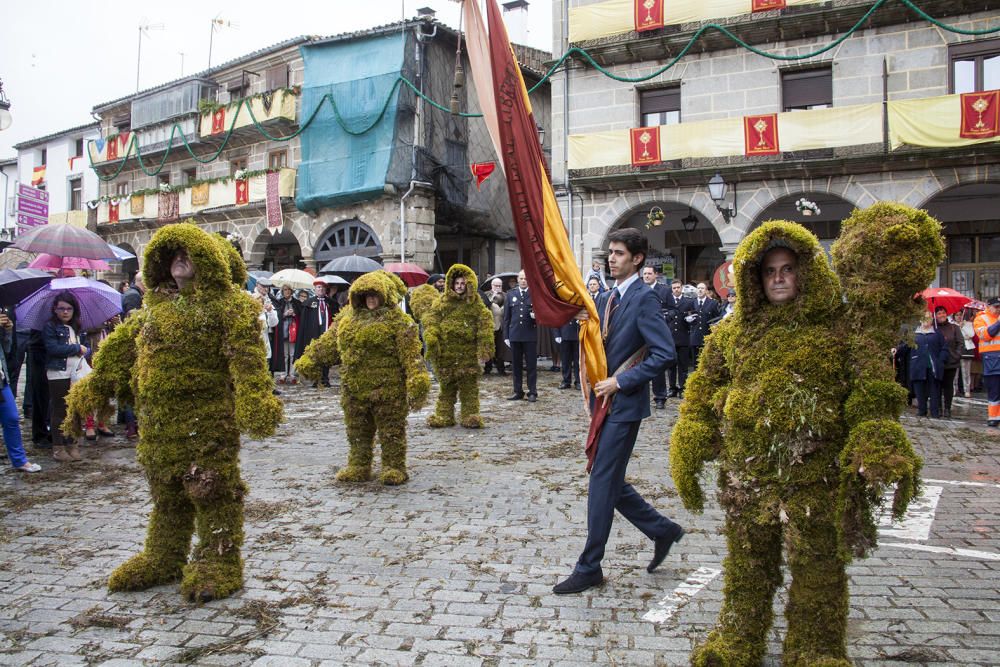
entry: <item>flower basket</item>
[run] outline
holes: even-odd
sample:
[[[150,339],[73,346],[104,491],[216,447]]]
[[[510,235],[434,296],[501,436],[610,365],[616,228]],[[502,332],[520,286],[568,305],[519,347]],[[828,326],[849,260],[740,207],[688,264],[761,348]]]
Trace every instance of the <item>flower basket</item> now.
[[[645,226],[647,230],[655,226],[660,226],[665,220],[665,214],[660,207],[653,207],[647,215],[647,222]]]
[[[816,203],[801,197],[795,203],[797,211],[804,216],[820,215],[821,209]]]

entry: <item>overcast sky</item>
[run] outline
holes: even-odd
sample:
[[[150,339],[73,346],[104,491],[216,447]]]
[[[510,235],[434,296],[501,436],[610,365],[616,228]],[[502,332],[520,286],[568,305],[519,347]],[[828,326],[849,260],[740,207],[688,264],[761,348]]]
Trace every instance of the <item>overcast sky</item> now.
[[[298,35],[332,35],[399,21],[402,16],[414,17],[418,8],[431,7],[437,11],[437,18],[451,27],[458,27],[459,5],[453,0],[327,0],[315,3],[250,0],[187,0],[114,2],[90,0],[3,0],[3,16],[0,20],[0,79],[11,106],[13,125],[0,133],[0,159],[15,156],[13,144],[91,122],[90,110],[95,105],[136,92],[138,29],[140,25],[163,25],[142,39],[140,89],[145,89],[176,78],[183,74],[191,74],[207,68],[211,20],[217,16],[235,23],[237,27],[220,29],[213,38],[212,61],[215,65]],[[551,0],[530,0],[527,44],[551,52]]]

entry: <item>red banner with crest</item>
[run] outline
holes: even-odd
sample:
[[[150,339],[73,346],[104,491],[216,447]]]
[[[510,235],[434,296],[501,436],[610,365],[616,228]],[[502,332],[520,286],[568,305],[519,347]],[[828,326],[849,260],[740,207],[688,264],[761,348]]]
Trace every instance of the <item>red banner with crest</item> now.
[[[659,127],[642,127],[630,129],[631,158],[633,166],[642,166],[656,164],[662,161],[660,155]]]
[[[120,215],[118,202],[109,202],[109,222],[112,223],[119,222],[119,215]]]
[[[640,32],[664,27],[664,0],[634,0],[634,22],[635,30]]]
[[[117,137],[112,137],[107,140],[106,145],[106,160],[110,160],[118,158],[118,144]]]
[[[236,185],[236,205],[243,205],[248,203],[249,197],[248,179],[238,179],[235,181]]]
[[[753,13],[780,9],[784,9],[788,6],[786,0],[752,0],[751,12]]]
[[[961,138],[977,139],[994,137],[1000,134],[1000,114],[997,109],[1000,104],[1000,90],[989,91],[961,94],[961,119],[960,134]]]
[[[778,140],[777,114],[769,114],[765,115],[744,116],[745,155],[749,156],[760,155],[774,155],[780,152]]]
[[[226,111],[224,107],[213,112],[212,117],[211,133],[214,134],[225,131],[225,123]]]

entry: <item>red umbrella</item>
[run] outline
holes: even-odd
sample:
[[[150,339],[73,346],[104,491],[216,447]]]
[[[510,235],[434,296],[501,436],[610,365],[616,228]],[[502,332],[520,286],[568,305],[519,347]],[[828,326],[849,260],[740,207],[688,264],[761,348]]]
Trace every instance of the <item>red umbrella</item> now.
[[[940,306],[945,308],[948,314],[955,313],[963,308],[973,300],[968,297],[953,289],[943,288],[928,288],[921,292],[920,296],[926,301],[929,311],[933,312],[936,308]]]
[[[429,276],[427,272],[418,265],[411,263],[389,263],[382,267],[386,270],[399,276],[408,287],[414,287],[425,283]]]

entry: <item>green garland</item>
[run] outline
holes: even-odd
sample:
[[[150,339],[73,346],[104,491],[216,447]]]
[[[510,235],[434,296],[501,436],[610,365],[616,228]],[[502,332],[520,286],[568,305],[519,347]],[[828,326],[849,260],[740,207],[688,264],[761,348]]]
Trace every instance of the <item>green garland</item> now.
[[[449,113],[450,109],[429,98],[405,77],[400,76],[393,85],[380,112],[371,123],[363,128],[349,128],[329,92],[323,96],[298,130],[285,137],[273,136],[262,127],[253,112],[250,101],[263,93],[226,104],[226,108],[234,107],[236,111],[221,146],[205,159],[195,154],[177,123],[173,125],[165,152],[155,169],[149,170],[144,163],[134,133],[121,161],[112,175],[104,176],[98,172],[88,151],[89,164],[101,181],[107,182],[117,178],[124,168],[134,144],[137,161],[141,170],[149,176],[155,176],[162,170],[171,152],[175,136],[179,131],[182,144],[192,159],[203,164],[216,160],[226,147],[234,131],[240,111],[245,106],[255,127],[262,136],[271,141],[285,142],[296,138],[310,126],[325,102],[329,102],[335,118],[342,129],[353,136],[364,135],[381,121],[398,86],[402,83],[435,109]],[[579,57],[603,75],[616,81],[627,83],[638,83],[654,79],[674,67],[707,32],[718,31],[738,46],[763,57],[784,62],[806,60],[834,49],[856,32],[880,9],[891,0],[877,0],[865,14],[846,32],[828,45],[807,53],[795,55],[783,55],[759,49],[742,40],[728,29],[716,23],[708,23],[697,30],[677,55],[662,67],[645,76],[629,77],[616,75],[598,63],[586,50],[576,47],[569,48],[527,92],[532,93],[556,73],[568,58]],[[973,36],[991,35],[1000,32],[1000,26],[979,30],[966,30],[942,22],[928,15],[910,0],[898,0],[922,18],[937,27],[952,33]],[[202,100],[198,108],[203,114],[210,113],[224,105]],[[460,112],[457,116],[465,118],[480,118],[483,114]],[[297,87],[280,89],[298,94]],[[118,137],[110,134],[108,140]]]
[[[267,95],[273,95],[279,92],[294,96],[299,96],[301,92],[301,86],[297,86],[284,87],[271,90],[232,100],[226,103],[220,103],[214,100],[203,99],[199,101],[198,106],[199,113],[204,116],[212,114],[219,109],[233,107],[242,102],[251,102],[256,99],[261,98]]]

